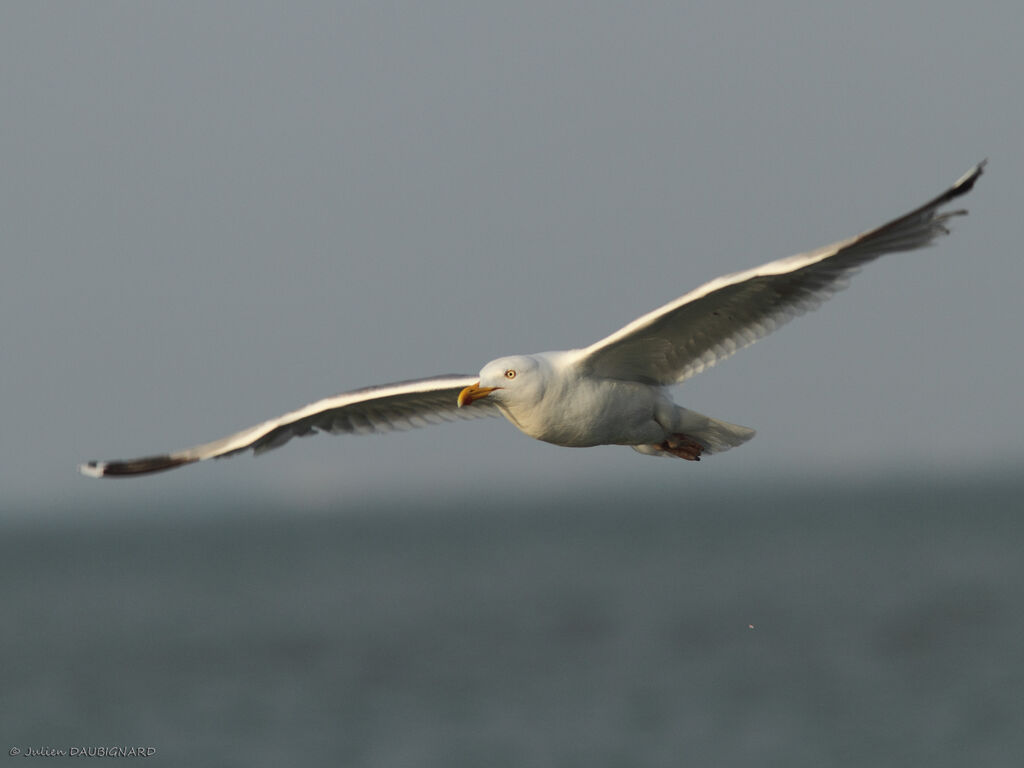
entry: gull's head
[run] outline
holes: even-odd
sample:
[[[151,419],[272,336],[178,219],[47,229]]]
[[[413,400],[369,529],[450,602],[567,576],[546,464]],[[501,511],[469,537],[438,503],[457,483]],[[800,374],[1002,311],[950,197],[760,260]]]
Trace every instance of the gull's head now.
[[[490,362],[481,370],[478,382],[463,389],[458,396],[458,407],[466,406],[479,399],[490,398],[502,405],[510,406],[525,405],[539,401],[543,394],[544,380],[542,375],[543,371],[536,357],[521,355],[500,358]]]

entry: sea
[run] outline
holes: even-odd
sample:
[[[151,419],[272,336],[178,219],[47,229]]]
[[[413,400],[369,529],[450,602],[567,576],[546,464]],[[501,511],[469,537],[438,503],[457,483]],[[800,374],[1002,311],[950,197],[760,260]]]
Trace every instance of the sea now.
[[[1024,766],[1024,479],[1015,471],[987,475],[750,485],[693,492],[626,487],[374,502],[296,510],[269,503],[217,501],[143,509],[93,510],[5,522],[0,531],[0,739],[9,765],[37,766],[76,760],[122,765],[387,767],[838,766]]]

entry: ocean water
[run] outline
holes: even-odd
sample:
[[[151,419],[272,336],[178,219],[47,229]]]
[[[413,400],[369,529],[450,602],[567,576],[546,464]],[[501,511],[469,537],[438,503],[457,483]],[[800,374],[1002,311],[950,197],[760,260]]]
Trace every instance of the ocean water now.
[[[117,763],[209,766],[586,766],[1021,766],[1024,756],[1024,480],[1008,476],[963,482],[903,481],[872,487],[815,485],[679,497],[679,492],[608,490],[597,497],[467,499],[313,512],[222,504],[200,510],[161,509],[6,525],[0,539],[0,735],[11,765],[47,762],[37,751],[140,747],[154,754]]]

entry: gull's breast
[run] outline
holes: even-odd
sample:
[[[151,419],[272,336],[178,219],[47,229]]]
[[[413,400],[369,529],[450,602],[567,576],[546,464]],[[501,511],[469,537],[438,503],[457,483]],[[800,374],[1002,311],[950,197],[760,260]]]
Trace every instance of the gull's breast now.
[[[661,395],[658,389],[644,384],[603,379],[578,379],[567,386],[548,390],[539,403],[529,408],[502,408],[507,418],[523,432],[539,440],[567,447],[583,447],[607,444],[633,444],[652,421],[656,403]]]

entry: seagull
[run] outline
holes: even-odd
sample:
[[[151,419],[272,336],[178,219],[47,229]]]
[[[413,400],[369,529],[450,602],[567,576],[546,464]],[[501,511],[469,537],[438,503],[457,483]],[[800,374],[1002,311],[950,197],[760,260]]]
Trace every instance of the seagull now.
[[[256,455],[283,445],[292,438],[320,433],[369,434],[419,427],[440,422],[502,415],[528,436],[561,446],[580,447],[610,444],[629,446],[642,454],[695,461],[745,443],[755,435],[755,430],[709,417],[673,403],[668,390],[767,335],[789,320],[814,308],[841,289],[860,267],[888,253],[922,248],[948,232],[947,223],[966,210],[939,211],[943,205],[969,192],[983,172],[984,160],[959,178],[949,189],[918,208],[879,227],[813,251],[772,261],[759,267],[719,277],[649,313],[586,348],[502,357],[485,364],[478,376],[451,374],[376,386],[338,394],[215,441],[171,453],[126,460],[86,462],[78,468],[86,476],[103,477],[142,475],[251,450]]]

